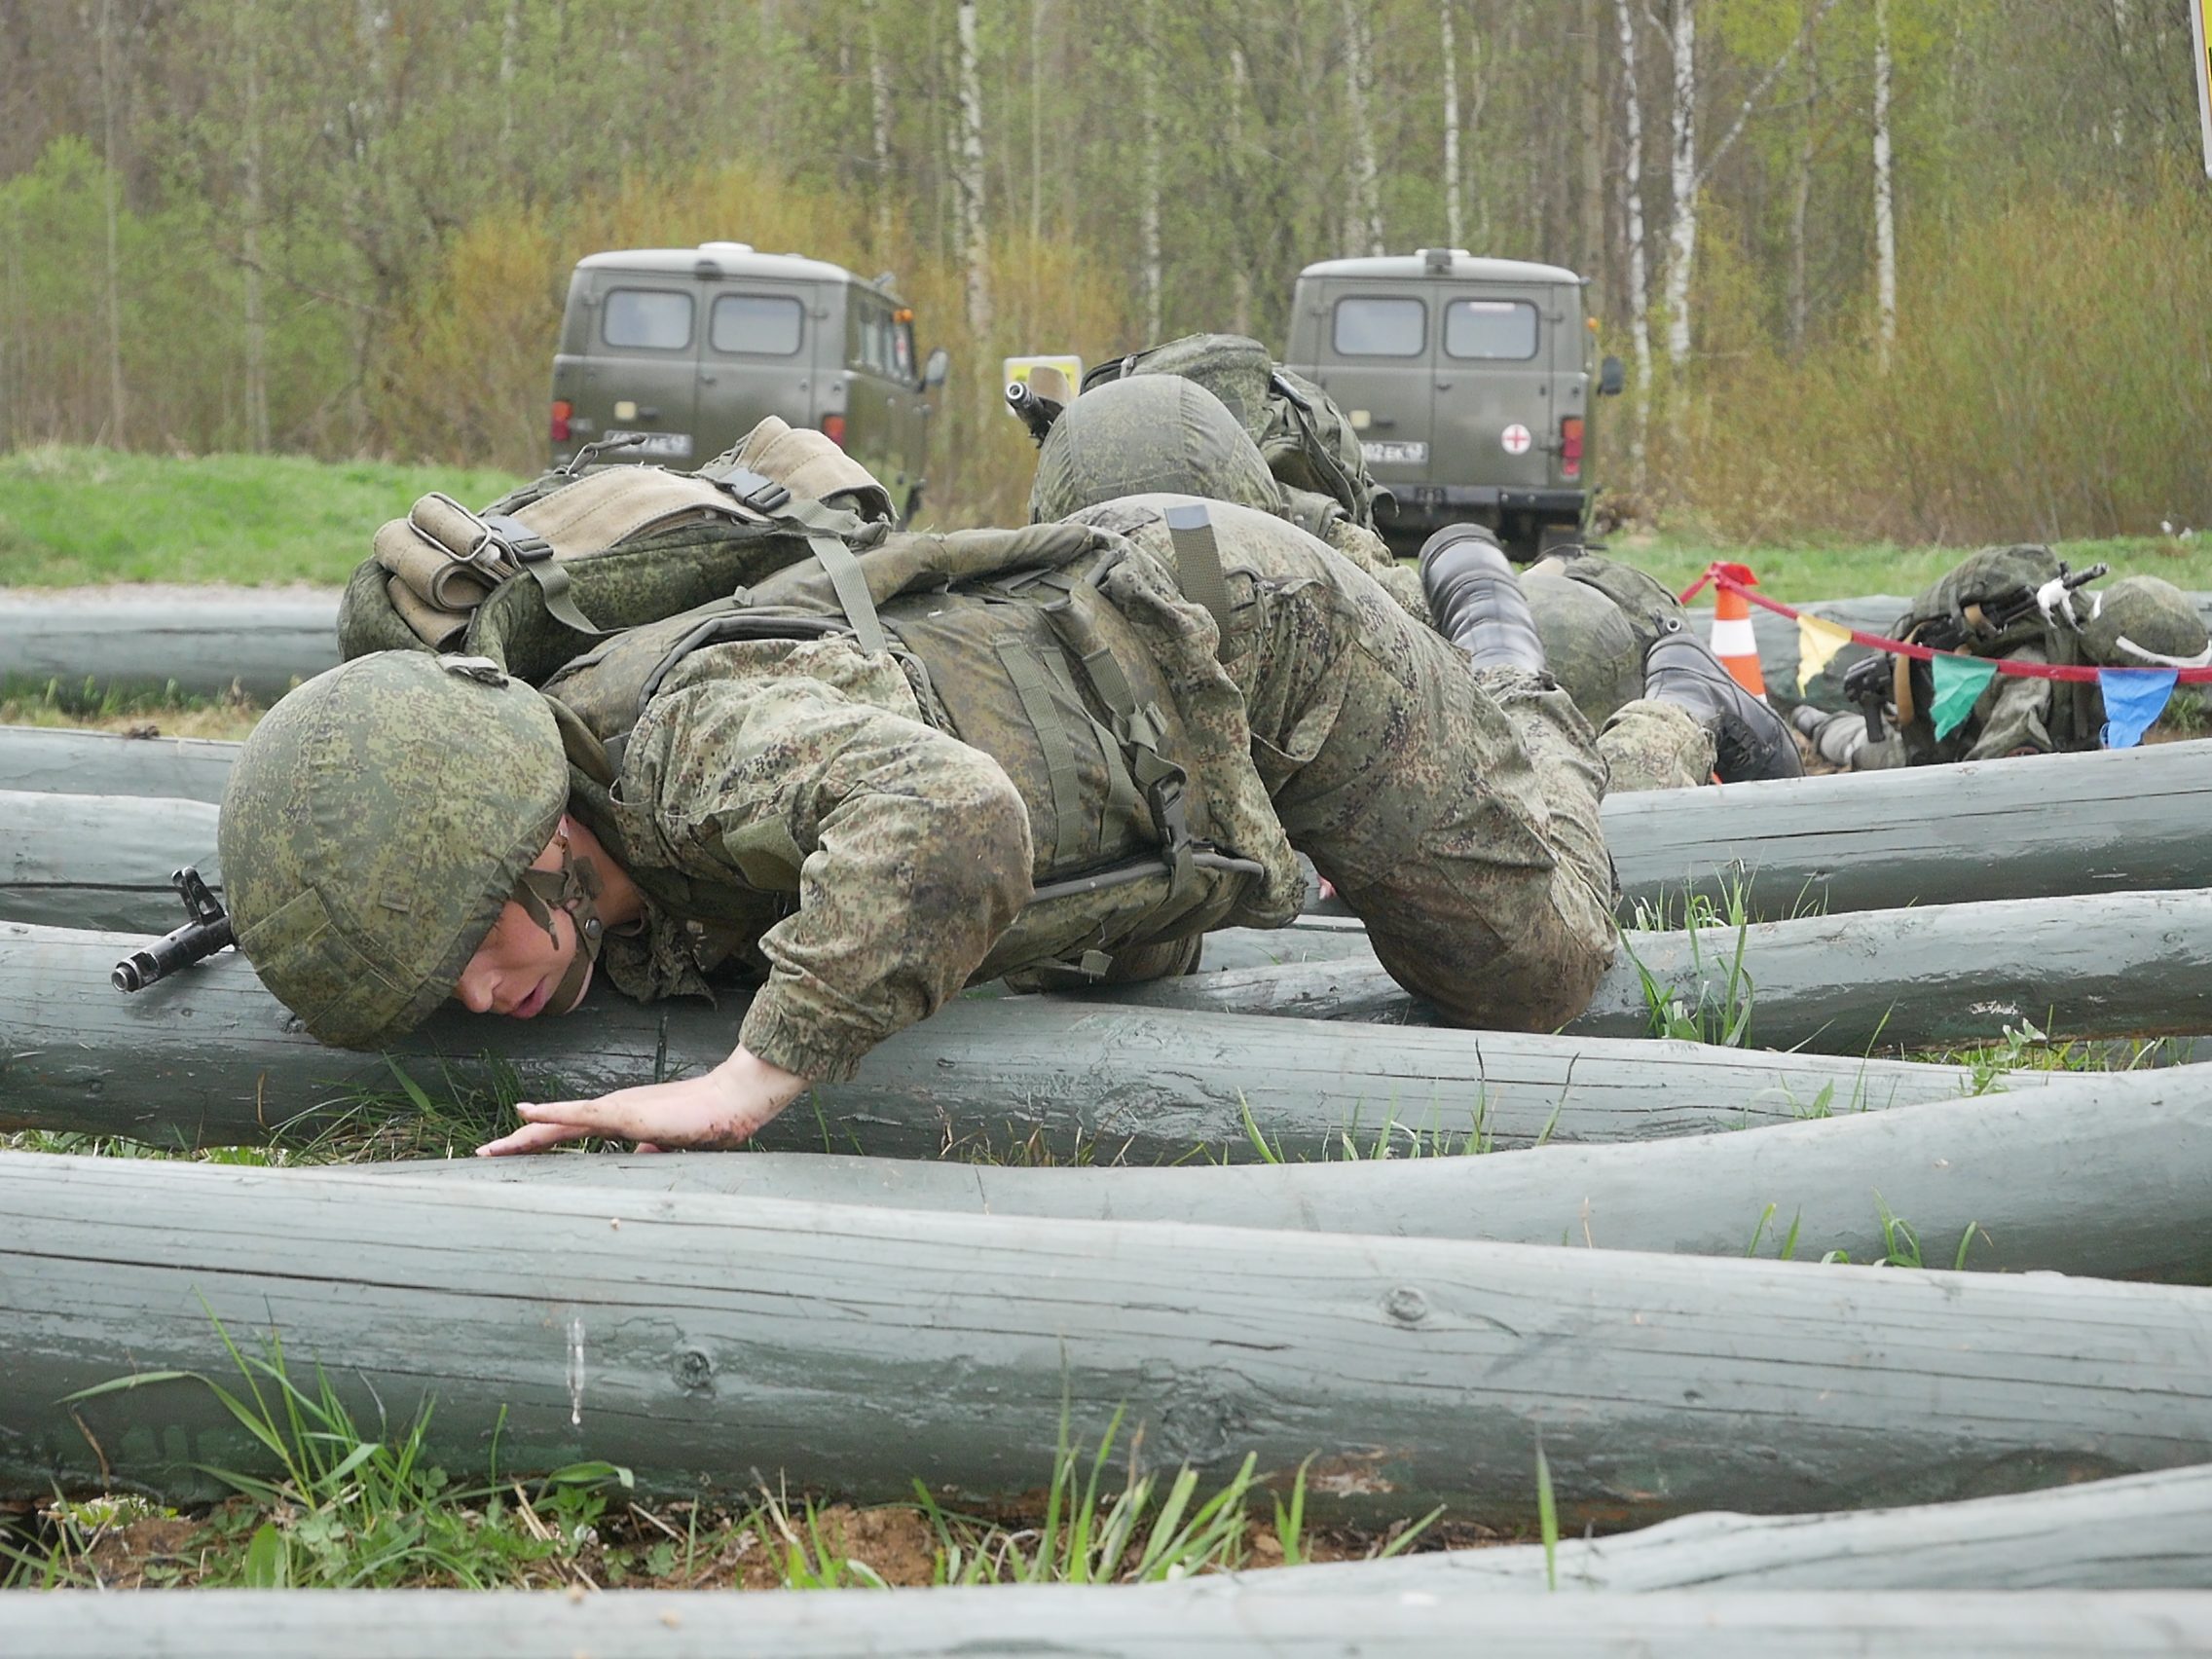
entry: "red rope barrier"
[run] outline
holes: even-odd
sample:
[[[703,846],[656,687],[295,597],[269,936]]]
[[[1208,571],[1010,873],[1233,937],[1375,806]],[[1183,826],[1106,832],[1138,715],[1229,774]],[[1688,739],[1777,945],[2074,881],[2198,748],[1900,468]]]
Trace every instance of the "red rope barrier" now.
[[[2095,682],[2104,675],[2173,674],[2181,684],[2212,683],[2212,667],[2174,669],[2149,666],[2105,668],[2083,665],[2058,665],[2023,662],[2008,658],[1986,658],[1960,651],[1944,651],[1849,628],[1851,642],[1876,650],[1928,662],[1939,657],[1989,664],[2002,675],[2076,682]],[[1679,598],[1686,605],[1709,585],[1740,595],[1751,604],[1791,619],[1808,620],[1804,611],[1755,592],[1730,572],[1735,567],[1715,562]],[[1841,629],[1842,625],[1816,616],[1808,618],[1821,626]]]

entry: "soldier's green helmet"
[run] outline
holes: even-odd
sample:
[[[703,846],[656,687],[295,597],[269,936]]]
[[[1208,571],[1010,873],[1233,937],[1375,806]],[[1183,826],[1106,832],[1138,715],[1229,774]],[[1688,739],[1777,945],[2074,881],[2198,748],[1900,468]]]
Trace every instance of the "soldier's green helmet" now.
[[[322,1042],[352,1048],[376,1048],[406,1033],[447,997],[527,868],[552,838],[568,797],[570,780],[559,731],[543,697],[485,660],[388,650],[356,658],[307,682],[280,700],[250,735],[229,780],[219,817],[218,847],[236,942],[269,990]]]
[[[2082,647],[2094,663],[2110,667],[2163,665],[2194,666],[2204,663],[2208,638],[2206,627],[2194,603],[2174,585],[2155,576],[2131,575],[2114,583],[2097,594],[2095,613],[2081,627]]]
[[[1643,695],[1646,644],[1613,599],[1588,583],[1572,580],[1540,566],[1522,574],[1521,585],[1544,646],[1548,669],[1591,724],[1600,725],[1624,704]]]
[[[1030,506],[1031,522],[1056,521],[1107,500],[1157,493],[1196,496],[1280,514],[1284,502],[1281,490],[1248,432],[1217,396],[1194,381],[1175,375],[1150,374],[1110,382],[1078,395],[1054,424],[1040,451]]]

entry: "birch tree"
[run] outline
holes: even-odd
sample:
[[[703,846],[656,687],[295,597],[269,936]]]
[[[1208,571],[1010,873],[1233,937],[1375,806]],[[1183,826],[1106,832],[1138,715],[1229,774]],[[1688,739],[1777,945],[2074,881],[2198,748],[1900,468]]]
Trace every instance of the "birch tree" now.
[[[1874,54],[1872,148],[1877,302],[1877,364],[1885,375],[1890,369],[1897,329],[1898,280],[1892,159],[1891,105],[1892,57],[1888,0],[1874,0]]]
[[[956,221],[967,269],[966,302],[969,326],[978,336],[988,333],[992,313],[988,267],[988,233],[985,197],[985,160],[977,0],[959,0],[956,18],[959,120],[958,162],[955,179]]]
[[[113,0],[99,0],[97,26],[98,80],[103,140],[104,176],[105,287],[110,409],[106,439],[115,448],[125,447],[128,441],[126,387],[122,354],[122,284],[119,233],[121,176],[117,135],[119,92]]]
[[[1380,166],[1370,108],[1370,44],[1367,38],[1363,0],[1342,0],[1344,20],[1346,110],[1353,153],[1353,166],[1346,212],[1346,252],[1378,255],[1384,251],[1380,201]]]
[[[1639,90],[1637,37],[1629,0],[1614,0],[1621,61],[1624,147],[1622,207],[1628,265],[1627,289],[1632,348],[1636,363],[1631,447],[1632,487],[1641,495],[1645,483],[1646,437],[1650,412],[1650,385],[1653,365],[1649,320],[1649,290],[1641,187],[1642,116]]]
[[[242,0],[238,15],[238,41],[241,61],[240,229],[245,416],[248,447],[253,454],[267,453],[271,443],[267,374],[267,328],[263,295],[263,255],[259,234],[265,214],[259,17],[255,0]]]
[[[1696,0],[1675,0],[1671,31],[1670,169],[1671,214],[1665,291],[1668,358],[1677,382],[1686,368],[1692,342],[1690,293],[1698,233],[1697,198],[1700,184],[1697,154],[1696,108],[1698,92],[1696,51]]]
[[[1162,328],[1164,286],[1164,254],[1162,229],[1163,157],[1161,129],[1160,54],[1157,42],[1157,0],[1146,0],[1141,13],[1141,38],[1138,46],[1142,140],[1141,251],[1145,304],[1145,338],[1148,343],[1159,341]]]
[[[1456,248],[1463,245],[1462,201],[1457,57],[1453,0],[1440,0],[1440,45],[1442,71],[1443,157],[1443,190],[1446,206],[1446,232],[1448,244]]]

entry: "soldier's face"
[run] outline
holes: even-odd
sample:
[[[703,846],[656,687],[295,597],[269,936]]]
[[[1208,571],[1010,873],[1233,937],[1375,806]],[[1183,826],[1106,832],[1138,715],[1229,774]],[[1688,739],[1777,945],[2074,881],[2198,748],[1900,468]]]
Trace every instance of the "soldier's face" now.
[[[579,945],[573,917],[564,910],[553,911],[554,937],[549,937],[519,904],[509,901],[456,983],[454,997],[472,1012],[529,1018],[546,1011]],[[532,867],[550,870],[560,867],[561,849],[557,841],[550,843]],[[590,984],[588,969],[583,988]]]

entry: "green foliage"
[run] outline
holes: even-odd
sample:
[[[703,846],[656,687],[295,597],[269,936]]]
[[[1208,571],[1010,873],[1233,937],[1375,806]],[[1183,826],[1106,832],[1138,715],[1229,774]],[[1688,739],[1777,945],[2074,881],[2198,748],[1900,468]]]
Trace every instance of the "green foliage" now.
[[[361,461],[326,465],[301,457],[218,456],[194,461],[111,450],[45,446],[0,456],[0,576],[12,585],[55,585],[116,581],[339,584],[368,555],[370,535],[386,519],[403,516],[418,496],[439,489],[477,505],[514,486],[514,476],[495,471],[406,467]]]

